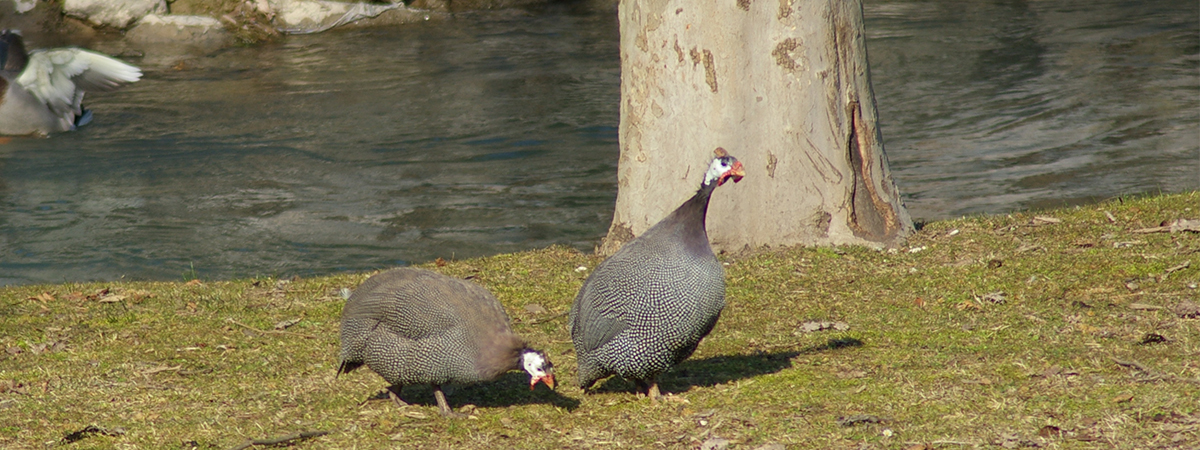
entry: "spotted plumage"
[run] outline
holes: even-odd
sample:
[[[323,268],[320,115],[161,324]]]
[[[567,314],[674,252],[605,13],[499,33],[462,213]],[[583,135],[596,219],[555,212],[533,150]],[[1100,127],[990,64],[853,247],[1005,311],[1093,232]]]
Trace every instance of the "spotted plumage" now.
[[[710,197],[716,187],[731,178],[736,182],[744,175],[741,163],[718,148],[703,183],[695,195],[642,235],[631,241],[598,266],[585,282],[575,300],[569,316],[572,338],[579,364],[579,385],[586,390],[601,378],[616,374],[635,382],[640,390],[653,398],[658,396],[657,377],[692,354],[702,339],[713,329],[724,306],[724,273],[710,246],[705,228],[705,217]]]
[[[451,383],[468,384],[489,381],[510,370],[522,368],[531,374],[531,388],[540,380],[553,387],[553,366],[542,352],[530,349],[510,328],[509,319],[499,302],[484,288],[474,283],[419,269],[401,268],[383,272],[371,277],[355,290],[344,306],[340,332],[341,344],[338,374],[347,373],[365,364],[392,385],[391,392],[396,393],[400,386],[414,384],[433,384],[440,412],[453,416],[439,386]]]

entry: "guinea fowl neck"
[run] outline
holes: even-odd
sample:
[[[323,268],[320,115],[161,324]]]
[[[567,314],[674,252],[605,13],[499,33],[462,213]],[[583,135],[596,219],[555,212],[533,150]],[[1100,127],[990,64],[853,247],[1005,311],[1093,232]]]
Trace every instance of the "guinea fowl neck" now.
[[[681,205],[662,222],[665,227],[674,229],[672,233],[679,237],[688,248],[697,252],[711,254],[711,248],[709,244],[706,229],[706,214],[709,201],[718,183],[714,182],[706,185],[702,185],[692,197]]]

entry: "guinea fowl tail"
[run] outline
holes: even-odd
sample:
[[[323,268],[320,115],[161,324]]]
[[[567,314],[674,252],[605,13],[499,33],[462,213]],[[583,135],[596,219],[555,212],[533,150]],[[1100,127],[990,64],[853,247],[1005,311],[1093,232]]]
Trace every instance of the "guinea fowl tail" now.
[[[341,361],[338,368],[337,373],[335,377],[339,376],[344,373],[348,373],[362,366],[364,364],[361,362]]]

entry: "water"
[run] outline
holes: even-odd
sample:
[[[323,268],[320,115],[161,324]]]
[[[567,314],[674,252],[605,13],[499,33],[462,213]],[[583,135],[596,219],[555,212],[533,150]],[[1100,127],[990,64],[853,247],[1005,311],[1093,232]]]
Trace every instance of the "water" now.
[[[619,103],[618,29],[612,14],[581,14],[554,9],[532,14],[499,13],[464,16],[447,23],[293,36],[279,43],[199,55],[130,59],[148,72],[145,79],[118,92],[91,97],[96,121],[81,131],[42,139],[15,139],[0,147],[0,285],[113,279],[160,280],[306,275],[365,270],[442,258],[462,258],[563,244],[589,251],[607,229],[614,201]],[[867,5],[868,43],[884,136],[894,175],[914,218],[931,219],[1074,203],[1124,194],[1197,189],[1200,176],[1200,6],[1191,0],[1150,3],[1065,2],[995,4],[947,2],[872,2]]]
[[[904,2],[869,2],[866,7],[868,48],[886,148],[896,180],[913,217],[930,219],[1084,203],[1125,194],[1175,192],[1200,188],[1200,1]]]

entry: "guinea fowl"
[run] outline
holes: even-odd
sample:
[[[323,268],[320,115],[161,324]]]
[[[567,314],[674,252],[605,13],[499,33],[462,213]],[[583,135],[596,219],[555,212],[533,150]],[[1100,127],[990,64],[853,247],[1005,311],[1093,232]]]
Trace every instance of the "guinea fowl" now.
[[[584,283],[575,300],[569,318],[573,343],[577,354],[580,387],[586,390],[601,378],[616,374],[635,383],[639,391],[654,400],[660,397],[657,377],[692,354],[701,340],[713,329],[724,306],[724,275],[722,266],[713,254],[705,228],[705,217],[710,198],[715,188],[730,179],[737,183],[744,175],[741,163],[718,147],[703,182],[694,196],[640,236],[627,243],[609,258],[600,264]]]
[[[493,295],[479,285],[421,269],[399,268],[376,274],[365,281],[349,298],[344,306],[340,329],[341,348],[338,375],[349,372],[365,364],[390,384],[389,396],[400,405],[404,405],[397,395],[404,384],[432,384],[440,413],[447,416],[458,416],[449,406],[440,386],[450,383],[469,384],[493,380],[509,370],[522,368],[531,375],[531,390],[539,381],[554,389],[553,365],[543,352],[531,349],[511,330],[507,314]]]
[[[61,48],[26,52],[21,35],[16,30],[2,30],[0,34],[0,135],[47,134],[53,132],[74,130],[90,121],[91,113],[82,107],[84,92],[110,91],[139,80],[142,74],[138,68],[99,53],[76,48]]]

